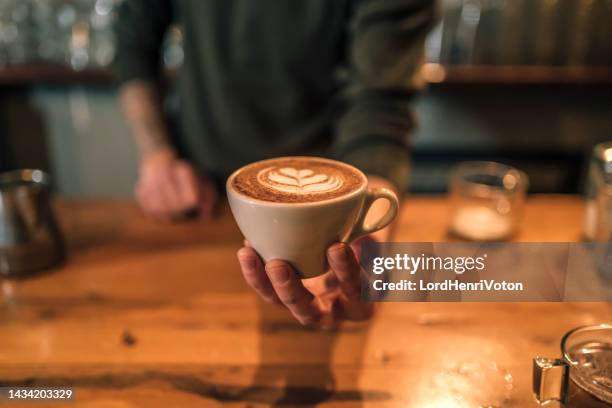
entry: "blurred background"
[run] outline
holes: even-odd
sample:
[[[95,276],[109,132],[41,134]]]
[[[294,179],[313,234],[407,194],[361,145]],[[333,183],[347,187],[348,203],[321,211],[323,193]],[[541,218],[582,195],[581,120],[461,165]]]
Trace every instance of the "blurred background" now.
[[[472,159],[495,160],[521,168],[530,176],[532,192],[578,193],[582,192],[592,146],[612,137],[612,0],[445,0],[443,4],[443,17],[426,42],[427,62],[422,70],[429,88],[415,103],[421,126],[414,135],[413,175],[408,189],[414,192],[441,192],[446,190],[448,170],[460,161]],[[113,21],[119,0],[0,0],[0,170],[34,166],[49,171],[55,180],[55,189],[67,197],[130,196],[136,179],[136,154],[118,105],[109,67],[114,55]],[[170,74],[180,67],[183,59],[181,28],[174,26],[167,32],[162,59]]]

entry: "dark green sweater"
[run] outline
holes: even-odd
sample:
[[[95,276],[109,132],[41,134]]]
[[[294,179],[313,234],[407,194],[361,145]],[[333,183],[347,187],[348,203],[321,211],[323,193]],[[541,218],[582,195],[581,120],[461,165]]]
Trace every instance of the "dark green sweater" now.
[[[408,103],[420,88],[419,67],[422,60],[424,38],[435,19],[435,1],[429,0],[125,0],[120,8],[116,30],[118,41],[115,71],[120,83],[136,79],[159,79],[160,47],[164,32],[172,21],[183,26],[185,59],[178,76],[177,89],[180,99],[178,140],[190,160],[202,170],[221,178],[240,166],[260,159],[283,155],[306,154],[325,155],[353,163],[367,173],[384,176],[403,189],[407,181],[409,134],[415,123]]]

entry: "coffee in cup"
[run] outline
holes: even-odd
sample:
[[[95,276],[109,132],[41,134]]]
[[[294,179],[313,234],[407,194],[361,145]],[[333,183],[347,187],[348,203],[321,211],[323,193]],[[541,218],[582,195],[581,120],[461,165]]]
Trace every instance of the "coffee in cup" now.
[[[245,237],[264,260],[281,259],[289,262],[302,278],[320,275],[327,270],[326,249],[335,242],[349,242],[388,226],[398,212],[398,200],[395,194],[387,189],[369,189],[367,177],[357,168],[342,162],[317,157],[296,156],[276,158],[253,163],[234,172],[227,181],[227,190],[230,206],[238,225]],[[386,214],[371,224],[365,222],[365,218],[372,203],[379,199],[386,199],[390,204]]]

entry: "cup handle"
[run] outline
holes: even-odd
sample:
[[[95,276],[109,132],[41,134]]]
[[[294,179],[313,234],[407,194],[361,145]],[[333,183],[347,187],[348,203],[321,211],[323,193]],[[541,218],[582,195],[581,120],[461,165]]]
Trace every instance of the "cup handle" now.
[[[387,188],[370,188],[367,193],[359,215],[351,232],[348,237],[344,242],[351,242],[365,236],[380,230],[384,228],[391,223],[396,216],[398,212],[399,203],[396,194]],[[386,199],[389,203],[389,209],[381,218],[371,223],[366,224],[365,219],[373,203],[379,199]]]

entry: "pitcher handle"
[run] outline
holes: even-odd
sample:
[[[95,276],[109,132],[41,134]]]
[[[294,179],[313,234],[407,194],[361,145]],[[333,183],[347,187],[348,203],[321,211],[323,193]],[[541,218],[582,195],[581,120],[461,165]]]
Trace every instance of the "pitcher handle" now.
[[[565,402],[567,392],[567,388],[569,376],[569,367],[562,359],[554,359],[539,357],[533,358],[533,389],[537,402],[542,405],[555,401]]]

